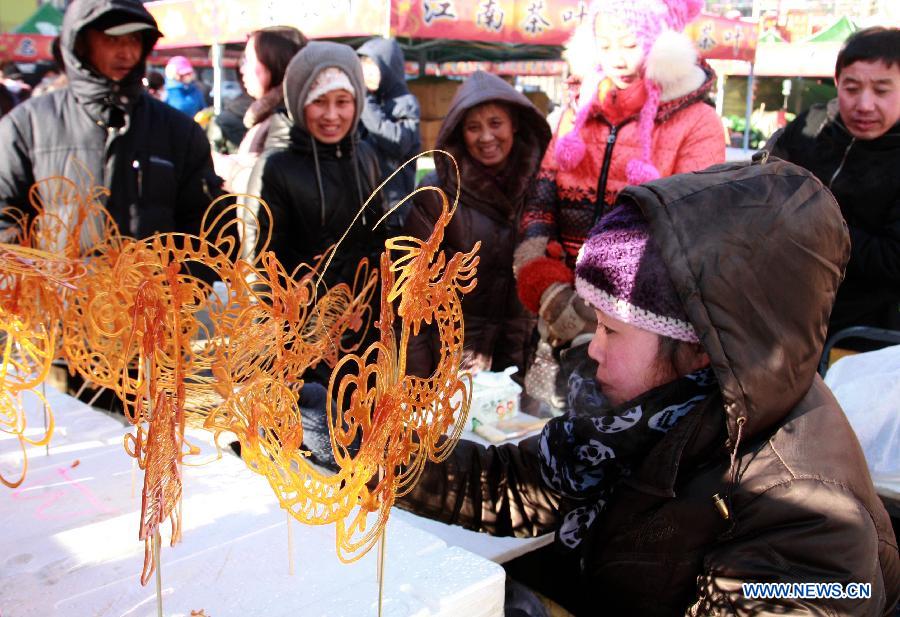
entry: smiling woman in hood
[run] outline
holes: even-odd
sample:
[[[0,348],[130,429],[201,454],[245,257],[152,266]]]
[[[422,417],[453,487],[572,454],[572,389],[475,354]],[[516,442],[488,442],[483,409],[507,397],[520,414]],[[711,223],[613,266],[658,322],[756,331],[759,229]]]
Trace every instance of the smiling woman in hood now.
[[[460,179],[448,157],[438,154],[435,158],[436,171],[423,178],[421,185],[443,188],[451,201],[459,188],[460,198],[457,210],[445,231],[443,247],[448,254],[469,251],[477,240],[481,242],[478,286],[462,300],[466,329],[465,349],[468,366],[497,371],[514,365],[523,374],[535,320],[523,307],[516,295],[512,264],[518,223],[524,204],[524,196],[550,140],[550,129],[542,115],[525,96],[497,76],[478,71],[463,83],[452,102],[437,139],[437,148],[450,152],[459,164]],[[423,239],[428,237],[442,208],[434,191],[421,191],[416,196],[403,232]],[[434,369],[440,343],[432,329],[414,339],[409,351],[408,365],[416,374],[427,375]]]
[[[272,221],[260,220],[260,238],[264,239],[271,229],[271,241],[269,245],[289,273],[303,264],[310,265],[349,230],[325,277],[326,283],[352,282],[357,263],[361,258],[376,255],[383,246],[383,238],[373,228],[384,210],[380,194],[369,204],[355,223],[354,218],[377,186],[380,172],[373,152],[367,145],[358,141],[356,130],[365,94],[362,69],[354,49],[342,44],[314,40],[297,53],[287,67],[283,83],[284,100],[287,109],[272,116],[266,149],[254,167],[247,192],[261,197],[271,209]]]

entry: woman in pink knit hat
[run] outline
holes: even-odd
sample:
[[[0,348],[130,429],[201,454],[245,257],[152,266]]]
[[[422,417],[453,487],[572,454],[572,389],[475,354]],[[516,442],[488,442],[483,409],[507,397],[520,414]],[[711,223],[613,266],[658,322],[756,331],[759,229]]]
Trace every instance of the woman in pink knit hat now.
[[[519,295],[525,306],[539,315],[540,340],[534,362],[525,379],[530,394],[560,408],[566,376],[559,371],[560,351],[568,347],[582,347],[595,328],[594,316],[573,291],[574,261],[592,225],[607,211],[622,188],[672,174],[693,171],[724,161],[725,147],[720,119],[706,100],[716,76],[706,63],[699,60],[691,40],[681,31],[700,12],[703,0],[594,0],[585,27],[591,29],[596,57],[594,74],[585,76],[576,112],[562,120],[533,185],[522,219],[522,241],[517,249],[514,265]]]

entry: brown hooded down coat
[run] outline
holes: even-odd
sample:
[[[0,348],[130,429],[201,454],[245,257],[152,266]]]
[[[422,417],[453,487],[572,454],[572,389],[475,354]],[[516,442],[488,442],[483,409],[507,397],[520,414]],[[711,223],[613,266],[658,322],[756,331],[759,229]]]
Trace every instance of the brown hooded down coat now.
[[[443,248],[450,255],[456,252],[467,252],[480,240],[478,284],[463,300],[466,360],[467,366],[499,371],[515,365],[523,375],[535,318],[523,308],[517,296],[512,266],[517,230],[524,203],[524,197],[551,137],[550,129],[543,117],[527,98],[497,76],[478,71],[467,79],[455,97],[438,136],[436,147],[451,152],[459,166],[461,185],[458,208],[445,232]],[[467,153],[461,130],[466,111],[489,101],[500,101],[515,110],[517,126],[512,150],[499,176],[492,175]],[[423,239],[429,236],[441,211],[441,198],[433,191],[420,191],[405,224],[405,233]],[[426,376],[434,370],[439,349],[439,341],[433,329],[413,339],[408,354],[408,365],[414,374]],[[435,154],[436,170],[425,177],[419,185],[440,187],[452,202],[457,190],[455,167],[445,155]]]
[[[816,372],[833,299],[849,255],[848,233],[835,200],[808,171],[776,159],[763,165],[731,164],[626,188],[618,199],[634,201],[644,212],[688,315],[705,347],[722,393],[681,420],[617,488],[584,556],[578,615],[892,615],[900,592],[900,560],[888,517],[872,485],[861,448],[843,412]],[[565,504],[542,482],[537,436],[512,446],[485,448],[462,440],[445,463],[428,465],[417,487],[397,504],[434,518],[499,535],[531,536],[554,530]],[[870,582],[871,599],[746,599],[741,591],[743,582]],[[713,495],[723,496],[732,516],[726,521],[714,505]],[[542,577],[554,576],[553,565],[538,565]]]

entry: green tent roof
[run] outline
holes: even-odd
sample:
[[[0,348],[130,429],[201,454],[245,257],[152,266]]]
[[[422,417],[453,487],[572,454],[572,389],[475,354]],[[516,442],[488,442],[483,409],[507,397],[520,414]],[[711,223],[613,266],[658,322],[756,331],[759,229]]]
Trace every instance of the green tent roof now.
[[[758,37],[758,42],[763,43],[782,43],[786,41],[782,38],[776,29],[772,28],[767,30],[762,34]]]
[[[20,34],[38,34],[54,36],[58,34],[62,24],[63,13],[50,4],[42,4],[27,20],[14,29],[13,33]]]
[[[850,35],[858,30],[856,24],[846,16],[843,16],[829,27],[819,32],[807,39],[807,42],[842,42],[847,39]]]

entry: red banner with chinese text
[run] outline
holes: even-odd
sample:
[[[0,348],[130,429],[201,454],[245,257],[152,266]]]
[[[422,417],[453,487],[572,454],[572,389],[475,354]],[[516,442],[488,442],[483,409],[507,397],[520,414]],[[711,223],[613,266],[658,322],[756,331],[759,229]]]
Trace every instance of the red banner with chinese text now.
[[[759,34],[759,27],[757,23],[703,14],[686,27],[686,32],[695,42],[702,57],[708,59],[739,60],[753,62],[755,57]]]
[[[166,36],[156,46],[161,49],[242,41],[250,31],[270,25],[295,25],[311,38],[324,37],[363,36],[384,34],[389,16],[391,35],[421,39],[445,39],[480,42],[547,45],[562,45],[574,29],[588,14],[589,0],[390,0],[390,17],[387,0],[321,0],[299,3],[294,0],[160,0],[146,4]],[[696,41],[702,57],[753,61],[758,39],[758,27],[756,23],[703,15],[688,26],[687,32]]]
[[[566,41],[575,27],[587,16],[589,2],[585,0],[393,0],[391,10],[391,27],[394,35],[415,38],[440,38],[488,42],[551,45],[560,45]]]
[[[25,63],[36,62],[43,60],[52,60],[52,43],[55,37],[35,34],[0,34],[0,60]]]
[[[561,45],[567,40],[576,26],[587,17],[589,3],[583,0],[394,0],[391,11],[392,29],[394,35],[414,38],[440,38],[489,42]],[[748,22],[707,15],[703,15],[687,27],[687,33],[696,41],[702,56],[707,58],[747,60],[752,62],[758,41],[758,25],[754,22]]]

